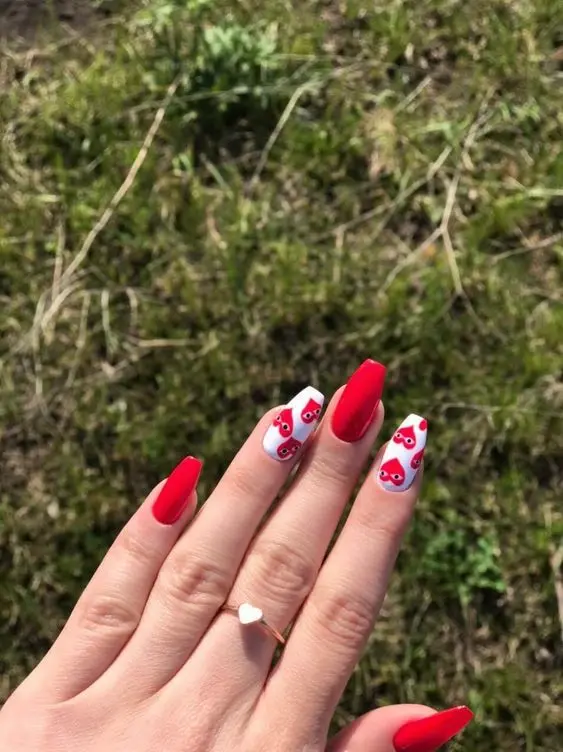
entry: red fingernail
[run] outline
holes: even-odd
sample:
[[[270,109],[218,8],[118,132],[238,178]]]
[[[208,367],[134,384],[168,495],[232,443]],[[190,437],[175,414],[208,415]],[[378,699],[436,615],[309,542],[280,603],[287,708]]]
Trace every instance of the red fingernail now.
[[[334,434],[340,439],[349,443],[357,441],[364,436],[373,419],[382,395],[386,372],[386,368],[382,364],[372,360],[366,360],[352,375],[348,381],[333,414],[331,423]]]
[[[199,459],[189,456],[180,462],[174,469],[167,480],[152,508],[153,515],[158,522],[167,525],[171,525],[179,519],[189,503],[191,495],[197,484],[203,464]]]
[[[456,735],[473,719],[474,715],[468,707],[460,706],[448,709],[426,718],[410,722],[400,728],[393,738],[394,747],[397,752],[435,752],[444,744]]]

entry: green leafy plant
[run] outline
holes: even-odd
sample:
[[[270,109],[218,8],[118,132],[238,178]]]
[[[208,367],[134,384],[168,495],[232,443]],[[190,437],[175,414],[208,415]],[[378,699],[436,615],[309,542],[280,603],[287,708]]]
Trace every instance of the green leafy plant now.
[[[213,12],[213,4],[204,0],[191,0],[187,2],[159,0],[141,10],[136,17],[136,26],[149,38],[149,53],[144,47],[142,63],[145,70],[144,79],[151,90],[160,92],[175,80],[179,85],[173,108],[180,113],[184,123],[192,123],[192,132],[198,131],[208,137],[219,141],[222,130],[231,129],[238,118],[259,117],[268,128],[278,111],[276,104],[285,100],[299,83],[296,78],[292,83],[293,88],[283,86],[292,72],[286,56],[281,55],[278,25],[259,18],[253,22],[241,23],[229,13],[219,15]]]
[[[465,609],[478,594],[487,591],[504,594],[506,587],[500,565],[500,547],[494,532],[490,531],[483,535],[474,534],[462,520],[454,515],[447,515],[447,522],[442,529],[431,532],[425,531],[428,536],[418,568],[421,577],[429,582],[429,586],[433,591],[451,597],[457,597]]]
[[[234,23],[213,25],[203,28],[194,68],[193,91],[210,91],[231,92],[233,97],[252,93],[260,98],[264,93],[264,87],[272,83],[276,75],[283,70],[285,64],[279,54],[278,27],[273,23],[259,23],[249,27]]]

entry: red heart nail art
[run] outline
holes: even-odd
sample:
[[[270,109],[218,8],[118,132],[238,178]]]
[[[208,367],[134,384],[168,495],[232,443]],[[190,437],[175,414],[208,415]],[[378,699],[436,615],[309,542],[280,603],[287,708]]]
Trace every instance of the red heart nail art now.
[[[393,436],[393,440],[395,443],[404,445],[407,449],[413,449],[416,444],[416,438],[414,428],[414,426],[405,426],[398,429]]]
[[[318,419],[321,411],[322,405],[311,398],[307,403],[303,409],[301,413],[301,418],[304,423],[309,424]]]
[[[292,409],[290,408],[284,408],[274,420],[272,425],[277,426],[282,437],[286,438],[291,436],[294,427]]]
[[[325,397],[318,390],[311,386],[307,386],[291,399],[285,406],[278,409],[272,421],[263,438],[262,445],[267,454],[274,460],[291,460],[305,443],[317,424]]]
[[[411,413],[398,427],[393,434],[392,439],[388,444],[383,455],[377,477],[379,482],[387,492],[402,492],[410,488],[422,464],[427,437],[427,419]]]
[[[422,449],[412,457],[410,464],[411,468],[417,470],[420,468],[424,454],[424,449]]]
[[[405,480],[405,471],[402,465],[398,459],[394,458],[384,463],[380,468],[379,473],[380,480],[386,482],[390,482],[396,486],[399,486],[403,484]]]
[[[294,438],[290,438],[283,442],[277,449],[277,453],[280,458],[285,460],[296,454],[301,445],[301,442]]]

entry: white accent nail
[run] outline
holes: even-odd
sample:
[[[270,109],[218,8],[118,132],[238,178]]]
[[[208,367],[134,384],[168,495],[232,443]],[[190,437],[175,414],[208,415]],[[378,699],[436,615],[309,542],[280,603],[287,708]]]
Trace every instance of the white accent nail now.
[[[400,424],[387,446],[377,472],[377,478],[379,483],[385,490],[393,492],[405,491],[411,486],[422,463],[427,436],[427,420],[419,415],[411,414]]]
[[[279,461],[285,461],[294,457],[308,437],[317,425],[324,402],[324,395],[313,387],[309,385],[296,395],[278,414],[264,436],[263,443],[264,449],[270,457]]]

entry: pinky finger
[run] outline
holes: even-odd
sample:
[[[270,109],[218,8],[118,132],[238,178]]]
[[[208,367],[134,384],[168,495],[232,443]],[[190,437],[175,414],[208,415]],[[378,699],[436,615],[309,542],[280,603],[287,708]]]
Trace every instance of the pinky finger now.
[[[122,530],[108,552],[83,593],[60,635],[46,656],[26,682],[26,688],[32,692],[38,687],[48,686],[49,700],[62,701],[72,698],[87,688],[106,671],[126,644],[137,627],[156,577],[164,561],[187,523],[193,517],[196,506],[195,490],[203,463],[194,457],[186,457],[173,471],[166,481],[161,482],[149,495],[144,503]]]
[[[291,699],[284,702],[288,713],[301,713],[301,717],[311,717],[327,725],[372,629],[385,595],[390,575],[405,531],[411,518],[421,485],[423,456],[427,432],[427,420],[411,414],[398,428],[384,450],[380,452],[373,468],[359,492],[340,535],[322,568],[315,585],[294,626],[281,659],[274,670],[264,696],[276,707],[280,707],[280,696],[288,697],[288,686],[292,682]]]

